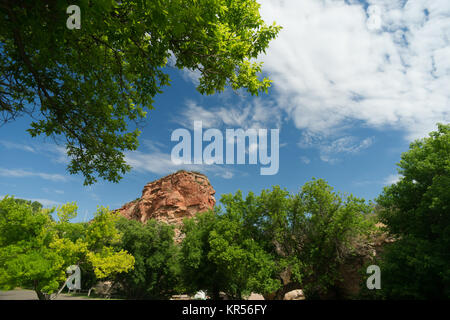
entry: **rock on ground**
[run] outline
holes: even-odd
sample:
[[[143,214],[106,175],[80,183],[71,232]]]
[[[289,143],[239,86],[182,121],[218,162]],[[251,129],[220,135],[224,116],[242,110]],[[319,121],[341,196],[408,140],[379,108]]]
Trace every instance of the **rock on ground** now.
[[[288,292],[284,295],[284,299],[282,300],[305,300],[305,297],[302,290],[300,289],[296,289],[298,290],[293,290],[289,292]]]

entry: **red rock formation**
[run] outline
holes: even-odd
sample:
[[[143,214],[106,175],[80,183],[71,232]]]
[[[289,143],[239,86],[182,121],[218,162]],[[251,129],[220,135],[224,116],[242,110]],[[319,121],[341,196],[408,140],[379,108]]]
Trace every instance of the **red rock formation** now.
[[[208,179],[205,175],[195,172],[179,171],[155,181],[149,183],[144,187],[141,198],[131,202],[127,203],[118,210],[124,217],[140,221],[144,223],[149,219],[154,219],[178,226],[176,227],[176,241],[182,240],[179,229],[182,223],[182,219],[192,217],[197,213],[206,211],[213,208],[215,204],[215,200],[214,196],[215,192]]]

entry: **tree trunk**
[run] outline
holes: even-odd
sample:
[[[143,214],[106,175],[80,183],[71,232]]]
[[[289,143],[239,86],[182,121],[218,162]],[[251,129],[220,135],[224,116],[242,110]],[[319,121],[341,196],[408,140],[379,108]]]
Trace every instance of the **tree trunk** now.
[[[41,292],[41,291],[36,289],[35,291],[37,295],[39,300],[50,300],[51,295],[50,295],[46,293]]]
[[[34,281],[34,291],[35,291],[37,295],[39,300],[50,300],[51,296],[52,295],[42,292],[38,287],[38,283],[35,279]]]
[[[211,299],[214,300],[219,300],[221,299],[220,294],[220,293],[217,287],[213,284],[213,286],[211,294]]]

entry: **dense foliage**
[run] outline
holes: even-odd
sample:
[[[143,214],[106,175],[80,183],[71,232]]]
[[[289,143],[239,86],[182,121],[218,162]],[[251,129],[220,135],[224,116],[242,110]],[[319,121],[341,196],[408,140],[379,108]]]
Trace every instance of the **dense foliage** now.
[[[429,137],[411,143],[409,151],[403,153],[399,165],[399,173],[401,177],[398,182],[385,188],[377,201],[381,207],[380,218],[387,226],[389,232],[396,237],[396,241],[387,247],[381,263],[382,276],[383,282],[382,293],[385,298],[416,299],[450,298],[450,143],[450,125],[438,124],[438,131],[431,132]]]
[[[26,200],[24,199],[19,199],[15,198],[14,201],[19,204],[27,204],[31,206],[33,211],[35,212],[40,211],[43,207],[43,205],[37,201]]]
[[[128,252],[134,256],[135,260],[134,269],[126,273],[119,274],[116,279],[121,285],[123,289],[123,295],[129,299],[165,299],[183,290],[180,287],[180,265],[178,259],[179,247],[175,245],[173,238],[174,234],[173,226],[155,220],[151,220],[144,224],[138,221],[121,218],[118,222],[117,226],[122,234],[122,238],[118,247]]]
[[[279,285],[274,273],[275,267],[273,258],[262,249],[261,245],[249,237],[243,227],[242,218],[239,213],[219,215],[211,211],[200,215],[192,219],[185,221],[185,227],[186,237],[182,244],[182,253],[181,264],[186,288],[191,293],[201,290],[206,290],[213,299],[219,299],[219,292],[224,292],[229,298],[241,299],[243,295],[247,295],[252,292],[268,293],[277,289]]]
[[[70,219],[76,217],[77,204],[69,203],[56,208],[58,219],[56,223],[50,216],[56,209],[48,209],[34,210],[30,204],[16,200],[10,197],[5,197],[0,203],[0,289],[12,289],[19,286],[34,289],[40,299],[49,299],[67,279],[66,270],[70,265],[79,265],[82,270],[91,270],[99,280],[122,272],[126,272],[133,268],[134,258],[123,250],[116,250],[112,247],[120,240],[120,236],[115,226],[117,216],[101,206],[92,221],[86,225],[69,223]]]
[[[214,293],[222,291],[235,298],[240,298],[243,293],[258,292],[268,297],[277,290],[275,298],[282,298],[287,291],[297,288],[303,288],[312,297],[324,294],[340,279],[338,269],[346,256],[352,253],[354,242],[371,229],[372,223],[365,217],[372,209],[365,202],[350,195],[343,199],[324,181],[320,179],[306,183],[298,194],[292,195],[278,187],[264,191],[257,197],[251,191],[244,200],[240,191],[233,195],[224,195],[221,200],[226,211],[200,215],[193,220],[185,222],[186,238],[183,243],[182,251],[183,255],[182,264],[186,278],[192,290],[207,289]]]
[[[271,81],[260,78],[261,64],[252,61],[267,48],[270,41],[275,38],[280,28],[275,25],[267,26],[259,15],[259,4],[254,0],[125,0],[41,1],[7,0],[0,3],[0,114],[5,122],[26,114],[34,116],[29,133],[33,136],[43,135],[55,137],[64,143],[71,161],[68,167],[70,173],[83,173],[86,185],[95,182],[98,177],[116,182],[131,168],[125,163],[123,151],[137,149],[140,130],[134,125],[145,119],[147,111],[153,108],[153,99],[171,81],[164,69],[171,58],[175,68],[199,71],[200,76],[198,90],[204,94],[211,94],[229,85],[234,89],[245,88],[252,94],[267,91]],[[66,10],[72,4],[80,5],[81,13],[81,29],[69,30],[66,26],[67,15]]]

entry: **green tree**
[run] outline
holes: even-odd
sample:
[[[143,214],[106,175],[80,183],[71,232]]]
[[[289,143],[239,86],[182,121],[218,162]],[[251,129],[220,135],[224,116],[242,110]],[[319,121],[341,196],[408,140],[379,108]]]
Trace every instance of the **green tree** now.
[[[221,200],[225,207],[227,213],[239,212],[242,216],[242,229],[246,234],[246,238],[254,239],[275,262],[276,272],[272,273],[272,279],[282,284],[274,296],[269,294],[265,296],[282,299],[285,293],[291,290],[300,288],[304,289],[306,295],[310,298],[323,296],[326,292],[334,287],[342,279],[338,267],[344,263],[346,257],[352,253],[355,247],[355,242],[369,232],[373,223],[368,220],[366,216],[372,209],[364,200],[349,196],[342,197],[338,194],[322,179],[314,180],[304,185],[298,194],[291,194],[277,186],[269,190],[264,190],[256,197],[251,191],[244,200],[240,191],[233,195],[224,195]]]
[[[356,253],[356,249],[360,241],[364,241],[374,229],[373,219],[369,216],[373,209],[371,205],[367,204],[364,199],[355,197],[351,195],[344,195],[334,192],[332,187],[323,180],[319,179],[306,183],[302,188],[298,200],[306,219],[304,239],[299,255],[300,259],[306,266],[304,270],[303,281],[305,292],[310,298],[326,296],[330,289],[333,290],[340,285],[343,276],[340,272],[340,267],[346,262],[346,258]],[[339,295],[338,291],[333,293]]]
[[[408,151],[402,154],[398,169],[401,179],[396,183],[386,187],[377,200],[381,208],[379,215],[383,223],[387,225],[388,230],[397,240],[386,247],[380,265],[382,276],[382,295],[387,298],[429,299],[444,298],[450,298],[450,256],[449,252],[450,244],[450,125],[438,124],[438,130],[430,133],[429,137],[412,142]]]
[[[183,240],[181,250],[182,254],[181,258],[181,262],[184,286],[186,287],[188,293],[194,293],[199,290],[207,290],[214,299],[218,299],[220,290],[226,283],[217,269],[216,265],[210,262],[208,258],[208,252],[210,251],[209,236],[214,227],[217,218],[213,211],[201,214],[197,214],[195,218],[188,219],[184,219],[183,230],[186,236]]]
[[[179,248],[174,242],[174,232],[173,227],[161,222],[152,219],[143,224],[138,221],[121,218],[118,222],[117,226],[123,235],[121,241],[118,245],[118,248],[125,250],[134,256],[135,260],[134,270],[123,274],[119,274],[116,279],[123,286],[125,296],[129,299],[166,299],[179,292],[180,277]]]
[[[209,235],[210,251],[208,254],[208,259],[217,266],[218,270],[225,281],[227,285],[222,289],[230,298],[237,299],[241,299],[243,295],[248,295],[252,292],[257,292],[265,295],[278,289],[280,285],[279,281],[274,277],[276,268],[275,262],[272,256],[263,250],[260,244],[250,237],[244,228],[243,219],[241,212],[233,212],[220,216],[214,229]]]
[[[104,208],[99,208],[95,217],[87,227],[67,229],[68,220],[76,216],[77,205],[73,203],[60,206],[56,209],[59,221],[55,221],[50,217],[56,208],[35,211],[31,205],[25,202],[17,202],[14,198],[6,197],[0,201],[0,288],[9,290],[19,286],[30,288],[36,291],[39,299],[50,299],[52,294],[63,284],[66,278],[65,272],[68,266],[75,264],[82,265],[88,265],[99,279],[114,275],[121,272],[126,272],[132,268],[135,259],[124,250],[113,250],[112,246],[121,238],[114,226],[117,216]],[[80,237],[82,229],[86,229]],[[69,236],[66,230],[71,230]]]
[[[14,199],[17,203],[21,204],[25,203],[30,205],[35,212],[41,210],[43,207],[43,205],[37,201],[34,201],[22,199]]]
[[[94,183],[98,177],[116,182],[131,168],[124,160],[123,151],[137,149],[139,132],[137,126],[146,116],[147,110],[153,109],[153,97],[171,82],[164,68],[171,57],[176,68],[198,70],[201,75],[197,89],[203,94],[212,94],[229,86],[234,89],[245,88],[252,94],[267,91],[271,80],[260,78],[261,64],[253,61],[276,36],[280,28],[274,24],[268,27],[260,16],[258,3],[254,0],[154,0],[50,1],[5,0],[0,3],[0,112],[5,122],[26,114],[34,117],[28,132],[34,137],[40,135],[50,136],[64,142],[71,161],[67,169],[71,174],[82,173],[86,184]],[[67,7],[76,3],[81,9],[81,29],[70,30],[66,27]]]
[[[216,214],[212,211],[196,215],[194,219],[186,220],[184,225],[186,236],[182,244],[182,266],[186,287],[192,292],[199,290],[207,290],[211,295],[213,299],[218,299],[220,290],[232,298],[239,299],[253,291],[263,293],[275,291],[279,286],[279,282],[274,277],[275,264],[271,256],[265,252],[255,240],[248,237],[244,229],[242,214],[237,211]]]

